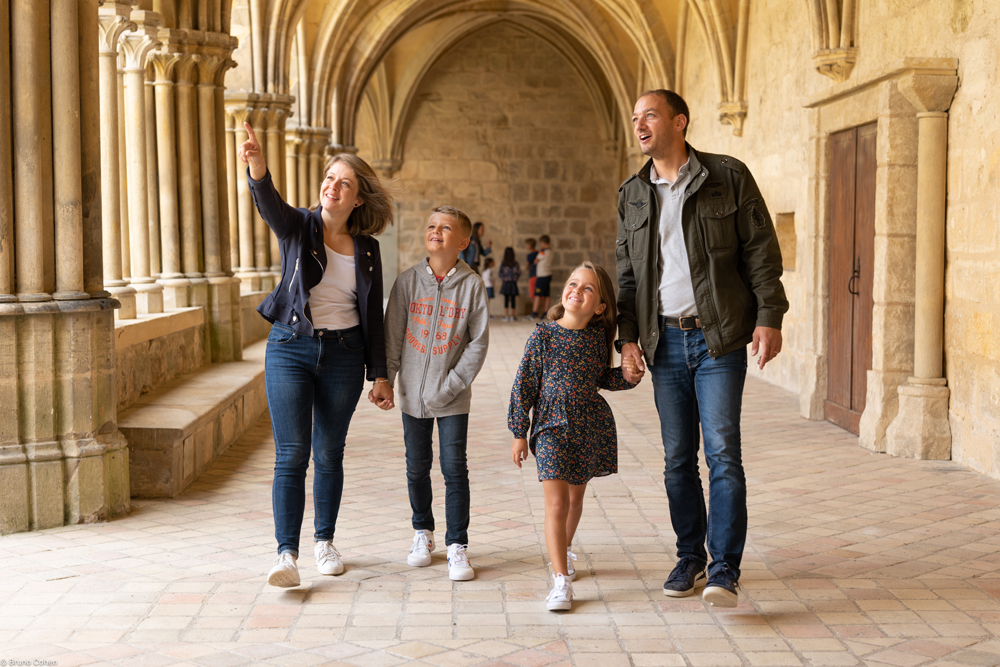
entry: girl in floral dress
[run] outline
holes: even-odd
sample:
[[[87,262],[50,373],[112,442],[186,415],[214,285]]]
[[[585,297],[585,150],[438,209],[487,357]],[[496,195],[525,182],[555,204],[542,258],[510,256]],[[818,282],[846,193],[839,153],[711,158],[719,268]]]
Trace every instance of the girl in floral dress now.
[[[575,555],[569,549],[581,516],[586,486],[591,478],[617,473],[617,442],[615,425],[611,409],[598,393],[598,389],[623,390],[634,387],[623,378],[621,367],[610,367],[617,324],[617,312],[612,280],[603,268],[590,262],[585,262],[571,274],[562,293],[561,302],[548,311],[550,322],[539,325],[528,339],[512,390],[508,418],[509,428],[513,435],[512,456],[514,463],[520,468],[530,449],[534,455],[545,498],[545,536],[554,574],[554,586],[547,599],[547,607],[550,611],[571,609],[572,604]]]

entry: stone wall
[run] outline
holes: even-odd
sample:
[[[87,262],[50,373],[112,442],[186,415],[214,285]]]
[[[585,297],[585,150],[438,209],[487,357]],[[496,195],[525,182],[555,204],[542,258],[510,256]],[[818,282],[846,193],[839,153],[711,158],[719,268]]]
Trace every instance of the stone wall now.
[[[119,412],[134,404],[140,396],[180,376],[194,371],[210,362],[206,342],[207,330],[202,317],[202,323],[120,347],[117,351],[117,374],[118,406]]]
[[[404,162],[395,182],[400,202],[399,266],[402,271],[424,257],[423,230],[430,210],[439,205],[454,205],[467,213],[473,221],[484,221],[498,264],[507,245],[513,247],[524,271],[524,238],[549,234],[554,250],[554,285],[562,284],[570,269],[586,258],[598,262],[613,272],[616,204],[620,169],[616,145],[603,139],[593,104],[579,75],[564,57],[542,39],[509,25],[493,26],[462,41],[435,64],[419,88],[406,135]],[[359,155],[371,159],[370,128],[358,127]],[[526,294],[527,278],[523,278],[520,293]],[[520,299],[522,313],[528,300]]]
[[[997,125],[1000,39],[994,28],[1000,20],[1000,6],[986,1],[929,0],[920,2],[860,3],[857,29],[858,61],[847,83],[871,79],[905,57],[957,57],[960,84],[949,112],[945,372],[951,392],[952,457],[975,470],[1000,478],[1000,348],[997,333],[1000,322],[1000,207],[996,206],[1000,182],[1000,129]],[[742,137],[733,136],[732,128],[717,121],[718,90],[710,55],[697,24],[691,23],[682,90],[692,111],[691,143],[702,150],[731,153],[746,162],[756,177],[772,214],[793,213],[796,244],[796,270],[786,272],[784,281],[791,305],[784,329],[785,351],[763,374],[765,378],[805,397],[825,394],[824,361],[826,333],[825,221],[817,220],[810,203],[809,182],[828,169],[823,154],[811,154],[809,112],[801,107],[806,99],[831,88],[834,82],[814,71],[807,4],[772,0],[759,0],[751,5],[747,91],[749,109]],[[909,325],[875,332],[875,344],[902,358],[912,357],[912,320]],[[876,262],[876,279],[891,285],[913,283],[887,274],[887,267]],[[803,414],[821,419],[821,403],[803,398]],[[891,147],[915,155],[916,145]],[[912,291],[893,299],[913,303]],[[876,203],[883,208],[895,205],[887,200]],[[896,159],[883,153],[883,161]]]

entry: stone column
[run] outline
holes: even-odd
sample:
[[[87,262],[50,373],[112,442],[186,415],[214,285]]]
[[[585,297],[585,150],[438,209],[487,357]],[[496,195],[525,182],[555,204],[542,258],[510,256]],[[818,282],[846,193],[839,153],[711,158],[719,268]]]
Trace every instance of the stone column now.
[[[270,230],[259,213],[251,198],[251,208],[253,224],[253,252],[254,270],[260,277],[259,290],[270,291],[273,287],[273,279],[269,274],[269,255],[270,245],[269,240]],[[265,113],[263,109],[256,108],[250,112],[250,123],[255,129],[258,139],[264,142],[262,147],[265,152],[265,159],[269,160],[266,154],[268,150],[266,132],[259,130],[266,129],[265,121]]]
[[[899,412],[886,431],[886,450],[889,455],[922,459],[951,459],[951,437],[948,410],[950,392],[943,371],[945,245],[948,110],[957,87],[958,77],[910,74],[899,79],[899,90],[918,110],[917,196],[914,346],[914,375],[898,387]]]
[[[83,254],[83,208],[82,204],[80,100],[79,7],[77,0],[52,0],[51,13],[52,100],[53,146],[53,179],[55,199],[55,259],[56,267],[54,300],[89,299],[89,294],[84,289]]]
[[[120,171],[119,206],[121,222],[121,232],[120,236],[122,272],[123,278],[128,281],[131,275],[130,234],[128,195],[128,160],[126,130],[125,87],[125,59],[121,39],[119,45],[117,78],[118,118],[118,146]]]
[[[234,270],[240,265],[239,254],[239,214],[238,210],[237,181],[243,174],[239,167],[241,163],[235,154],[237,149],[235,120],[233,114],[226,111],[226,155],[228,190],[229,227],[230,231],[229,240],[231,260],[231,266]]]
[[[123,37],[122,43],[125,60],[125,84],[126,120],[129,228],[131,269],[130,282],[136,290],[138,312],[151,314],[163,312],[163,287],[156,283],[152,275],[150,260],[148,172],[147,167],[145,77],[147,59],[151,50],[159,46],[156,36],[156,29],[159,24],[159,15],[143,10],[133,10],[130,17],[139,28]]]
[[[154,87],[155,73],[147,58],[144,88],[144,97],[145,103],[147,195],[150,275],[157,280],[161,273],[161,254],[159,204],[157,120]],[[163,151],[170,150],[165,146]]]
[[[11,149],[11,137],[9,132],[0,132],[0,238],[13,240],[14,221]],[[0,248],[0,304],[15,302],[14,259],[14,249],[11,243],[5,241]],[[11,90],[10,63],[10,49],[0,49],[0,91],[6,92]],[[8,0],[0,0],[0,34],[9,44],[10,30],[9,19],[10,15]],[[2,94],[0,98],[0,127],[7,128],[11,127],[11,100],[9,94]],[[6,386],[0,382],[1,391],[6,391]],[[0,439],[4,435],[0,431]]]
[[[215,73],[220,64],[219,59],[213,56],[198,55],[198,84],[197,88],[199,145],[201,188],[201,203],[204,251],[204,275],[209,278],[222,276],[222,252],[219,223],[218,180],[215,129]]]
[[[298,194],[297,171],[298,162],[297,151],[299,140],[290,134],[285,141],[285,157],[286,161],[285,184],[285,194],[287,202],[293,206],[298,206]]]
[[[152,53],[150,57],[154,70],[154,91],[157,119],[157,146],[170,146],[170,150],[157,150],[159,210],[162,267],[159,282],[164,288],[164,306],[168,309],[188,307],[187,291],[190,282],[181,271],[177,158],[176,154],[177,138],[174,87],[173,77],[175,68],[180,58],[180,53]]]
[[[51,288],[46,279],[46,239],[52,239],[51,212],[51,201],[45,197],[51,184],[51,153],[46,150],[51,134],[49,71],[49,2],[18,2],[11,10],[11,48],[13,79],[12,83],[14,180],[15,218],[16,285],[18,300],[22,302],[49,301]]]
[[[285,194],[285,179],[284,170],[285,166],[283,130],[288,111],[283,108],[272,107],[265,112],[266,124],[266,160],[276,188],[280,193]],[[276,235],[268,227],[267,232],[269,247],[269,272],[271,280],[270,290],[280,279],[280,246]]]
[[[202,281],[200,260],[202,235],[201,231],[200,180],[197,109],[193,83],[197,75],[196,61],[193,55],[185,54],[179,58],[176,68],[176,82],[175,86],[176,102],[177,158],[180,167],[178,192],[180,215],[181,265],[185,277],[190,281]]]
[[[80,0],[78,43],[79,57],[80,103],[80,126],[88,130],[81,135],[81,180],[82,184],[83,256],[84,290],[94,299],[104,299],[111,295],[104,287],[103,274],[103,250],[101,192],[101,134],[93,129],[101,126],[99,60],[99,10],[100,0]]]
[[[233,269],[231,236],[229,182],[231,162],[227,152],[227,137],[232,136],[226,133],[225,92],[225,73],[237,64],[230,56],[238,43],[234,37],[220,33],[215,33],[219,46],[222,62],[216,73],[214,105],[217,149],[216,160],[219,207],[221,255],[224,278],[217,279],[218,285],[213,304],[213,320],[218,322],[221,330],[225,321],[225,334],[230,342],[228,347],[220,345],[218,352],[221,361],[241,360],[243,356],[241,281],[233,276]]]
[[[238,222],[238,264],[235,270],[235,276],[241,280],[243,292],[260,291],[260,277],[254,267],[254,246],[253,242],[254,232],[254,206],[246,176],[246,166],[239,160],[234,151],[230,158],[234,163],[236,175],[236,191]],[[250,121],[250,110],[244,106],[231,105],[227,108],[234,128],[234,146],[237,147],[247,140],[248,136],[243,124]]]
[[[297,182],[298,199],[297,203],[299,207],[308,208],[311,203],[310,199],[309,174],[309,157],[312,150],[312,140],[311,133],[301,127],[297,133],[299,142],[298,151],[298,167],[297,171],[298,175]]]
[[[104,285],[110,294],[120,302],[121,306],[116,312],[116,319],[133,319],[137,316],[135,291],[123,278],[122,254],[121,197],[121,179],[119,137],[119,103],[118,52],[120,36],[127,30],[134,29],[135,25],[128,20],[129,6],[125,3],[105,3],[99,10],[99,36],[100,114],[101,164],[101,197],[103,248]]]

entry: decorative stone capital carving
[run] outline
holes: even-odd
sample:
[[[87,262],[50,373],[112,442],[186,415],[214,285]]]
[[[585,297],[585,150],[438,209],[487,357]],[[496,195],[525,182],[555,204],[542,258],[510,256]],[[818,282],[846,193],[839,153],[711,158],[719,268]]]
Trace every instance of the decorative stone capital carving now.
[[[155,75],[155,83],[160,84],[173,83],[173,75],[176,66],[181,59],[181,54],[176,53],[154,52],[149,55],[149,60]]]
[[[266,129],[267,132],[278,132],[284,129],[285,119],[290,115],[290,111],[284,108],[279,108],[271,107],[265,110],[265,116],[267,124]]]
[[[177,85],[191,85],[195,83],[197,78],[197,63],[196,56],[189,54],[180,55],[175,65],[176,81]]]
[[[215,81],[216,73],[222,63],[222,59],[216,56],[200,54],[194,57],[197,63],[198,81],[198,86],[206,86],[215,87]]]
[[[237,67],[238,63],[234,60],[226,57],[217,69],[215,77],[215,87],[224,88],[224,80],[226,72],[230,69]]]
[[[121,36],[128,31],[133,31],[137,29],[137,25],[129,20],[130,8],[127,3],[104,3],[99,9],[98,21],[100,53],[107,55],[117,55]]]
[[[742,136],[743,123],[747,114],[748,104],[746,101],[729,101],[719,103],[719,118],[722,123],[733,125],[733,134],[736,136]]]
[[[857,59],[857,47],[847,47],[845,48],[825,49],[813,53],[813,59],[817,71],[839,83],[845,81],[849,78]]]
[[[923,73],[911,71],[900,78],[897,83],[898,91],[920,112],[945,112],[949,109],[958,85],[958,77],[953,75],[930,73]]]
[[[402,168],[402,160],[393,158],[394,159],[384,159],[375,161],[370,165],[384,178],[390,178]]]
[[[143,10],[133,10],[130,17],[136,28],[121,39],[125,71],[145,71],[148,57],[152,50],[160,47],[161,43],[157,39],[158,28],[161,23],[159,15],[154,12]]]

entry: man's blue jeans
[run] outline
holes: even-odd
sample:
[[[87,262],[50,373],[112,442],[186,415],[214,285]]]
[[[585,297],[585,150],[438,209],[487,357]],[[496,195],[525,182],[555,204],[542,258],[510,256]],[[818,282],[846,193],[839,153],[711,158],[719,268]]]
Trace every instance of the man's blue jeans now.
[[[709,356],[702,331],[666,327],[661,330],[661,337],[650,367],[665,456],[664,480],[676,542],[678,557],[691,556],[708,563],[705,542],[711,555],[709,576],[726,563],[738,579],[747,530],[746,482],[741,457],[740,418],[748,352],[743,348],[714,359]],[[704,437],[705,456],[709,469],[709,501],[707,513],[698,464],[699,429]]]
[[[364,339],[360,326],[333,332],[317,330],[315,337],[305,336],[280,323],[274,323],[268,338],[265,365],[265,384],[276,450],[272,499],[278,553],[291,552],[297,556],[305,503],[305,480],[311,451],[314,464],[313,496],[315,512],[315,541],[332,541],[340,506],[344,482],[343,459],[346,439],[351,419],[359,400],[365,382]]]
[[[470,520],[470,493],[467,456],[468,413],[437,418],[440,453],[439,460],[446,487],[445,504],[447,526],[445,544],[468,545],[468,528]],[[416,530],[435,531],[435,522],[432,510],[433,495],[430,474],[433,461],[433,446],[432,437],[435,418],[417,418],[402,412],[406,458],[408,489],[412,513],[412,527]]]

